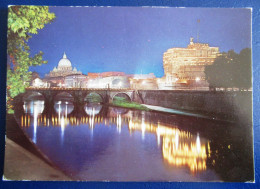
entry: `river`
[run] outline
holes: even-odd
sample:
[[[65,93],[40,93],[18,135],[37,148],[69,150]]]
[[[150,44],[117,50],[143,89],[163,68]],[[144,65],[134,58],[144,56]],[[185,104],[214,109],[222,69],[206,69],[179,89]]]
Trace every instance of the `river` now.
[[[253,168],[252,123],[216,121],[202,118],[149,111],[142,111],[102,105],[98,103],[87,103],[84,108],[85,113],[79,115],[73,111],[74,107],[73,103],[65,100],[56,101],[54,106],[55,114],[44,114],[44,100],[27,100],[24,104],[22,110],[14,112],[16,119],[22,129],[28,137],[37,147],[57,167],[67,175],[76,180],[99,181],[186,181],[190,182],[205,181],[236,181],[243,182],[253,180]]]

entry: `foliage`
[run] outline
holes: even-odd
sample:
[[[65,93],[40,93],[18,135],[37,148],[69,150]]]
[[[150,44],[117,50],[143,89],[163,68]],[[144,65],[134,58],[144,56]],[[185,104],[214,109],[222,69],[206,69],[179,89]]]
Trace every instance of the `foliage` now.
[[[87,97],[87,101],[91,103],[98,103],[102,102],[102,100],[101,96],[95,93],[90,93]]]
[[[45,25],[53,21],[55,17],[55,14],[49,12],[49,8],[45,6],[10,6],[8,10],[8,27],[7,36],[8,40],[7,51],[8,56],[7,73],[7,105],[9,110],[10,101],[8,101],[8,98],[13,98],[19,94],[24,92],[30,81],[32,73],[28,71],[30,66],[40,65],[47,62],[42,59],[43,52],[40,51],[39,53],[31,57],[30,54],[30,48],[27,43],[32,36],[32,34],[37,34],[39,29],[43,29]]]
[[[244,49],[238,54],[233,51],[229,51],[228,53],[222,53],[222,55],[216,58],[213,64],[205,67],[205,72],[206,80],[208,81],[210,88],[231,88],[248,89],[252,87],[251,64],[251,49],[247,48],[245,49]]]
[[[113,101],[113,105],[126,108],[132,108],[142,110],[148,111],[150,110],[146,107],[142,105],[135,102],[132,102],[125,99],[127,98],[121,97],[115,96],[117,97],[114,97]]]

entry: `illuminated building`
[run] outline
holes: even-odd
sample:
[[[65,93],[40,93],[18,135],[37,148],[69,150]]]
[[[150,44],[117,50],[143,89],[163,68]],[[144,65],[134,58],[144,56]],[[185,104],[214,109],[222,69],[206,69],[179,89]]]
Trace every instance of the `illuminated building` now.
[[[79,71],[76,71],[78,70],[74,67],[72,70],[72,65],[70,60],[67,57],[65,53],[65,51],[63,57],[59,62],[58,65],[57,69],[55,66],[54,68],[50,73],[45,76],[48,77],[54,77],[65,76],[75,74],[83,74]]]
[[[155,75],[153,74],[155,73],[150,73],[148,74],[134,74],[132,78],[130,78],[130,84],[132,89],[142,89],[146,90],[148,89],[153,90],[158,89],[158,88]]]
[[[158,89],[157,83],[155,78],[145,79],[136,79],[132,78],[134,79],[131,78],[130,80],[130,84],[132,89],[137,89],[150,90],[154,90]]]
[[[71,87],[76,87],[83,88],[87,86],[87,76],[82,74],[71,74],[73,75],[69,75],[65,76],[64,82],[65,86],[66,87],[70,88]]]
[[[194,89],[208,89],[208,84],[205,78],[204,70],[206,65],[211,65],[219,54],[219,47],[210,47],[209,44],[198,43],[194,43],[192,38],[190,38],[190,44],[185,48],[171,48],[166,51],[163,56],[163,65],[165,74],[162,79],[158,80],[159,88],[168,89],[183,89],[187,88]]]
[[[49,86],[68,87],[84,87],[87,85],[83,82],[86,80],[86,76],[84,75],[74,67],[73,69],[72,66],[72,65],[70,60],[68,59],[66,54],[64,53],[63,57],[59,62],[57,68],[55,66],[54,68],[50,73],[45,75],[44,82],[45,80],[48,84],[49,82]]]
[[[48,83],[47,82],[43,82],[40,78],[35,78],[32,82],[31,86],[32,85],[34,87],[48,87]]]
[[[88,78],[87,87],[90,88],[128,88],[130,87],[129,80],[127,76],[110,76],[108,77],[104,77]]]
[[[100,77],[106,77],[119,76],[123,76],[127,75],[123,72],[103,72],[101,73],[88,73],[88,77],[92,79],[94,79]]]
[[[88,73],[88,78],[87,87],[90,88],[128,88],[130,87],[129,80],[129,76],[127,75],[123,72],[103,72],[101,73]]]

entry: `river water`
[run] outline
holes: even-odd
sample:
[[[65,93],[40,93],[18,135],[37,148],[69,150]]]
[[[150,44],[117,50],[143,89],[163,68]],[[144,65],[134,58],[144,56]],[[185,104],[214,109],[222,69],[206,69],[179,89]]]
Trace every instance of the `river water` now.
[[[22,129],[39,150],[49,158],[56,167],[75,180],[100,181],[236,181],[245,182],[253,179],[252,137],[252,123],[216,121],[194,117],[154,112],[149,112],[106,106],[96,103],[87,103],[84,108],[85,112],[80,114],[73,112],[74,106],[70,101],[56,101],[54,106],[55,112],[51,114],[44,114],[44,101],[39,100],[24,101],[23,111],[15,112],[16,119]]]

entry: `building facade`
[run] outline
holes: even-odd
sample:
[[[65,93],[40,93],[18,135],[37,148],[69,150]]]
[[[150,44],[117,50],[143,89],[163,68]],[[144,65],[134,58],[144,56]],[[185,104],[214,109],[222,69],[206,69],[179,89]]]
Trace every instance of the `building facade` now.
[[[104,77],[88,78],[87,87],[90,88],[118,88],[116,89],[124,88],[128,88],[130,87],[129,78],[126,76],[107,76],[109,77]]]
[[[163,58],[163,65],[165,74],[163,78],[158,80],[159,88],[164,89],[200,89],[204,90],[208,89],[208,84],[205,79],[205,75],[204,71],[206,65],[211,65],[219,54],[219,47],[210,47],[209,44],[198,43],[194,43],[192,38],[190,38],[190,44],[185,48],[173,48],[169,49],[164,53]]]
[[[153,72],[148,74],[134,74],[133,77],[130,78],[130,85],[132,89],[136,89],[143,90],[141,89],[148,90],[154,90],[158,89],[156,77]]]
[[[69,75],[65,76],[64,81],[64,83],[65,87],[70,88],[86,88],[87,86],[87,76],[82,74],[71,74],[73,75]]]
[[[79,71],[75,68],[76,67],[72,68],[72,64],[70,60],[68,59],[66,53],[65,55],[65,51],[61,60],[60,58],[60,60],[57,67],[54,67],[54,68],[50,73],[45,75],[44,82],[45,82],[49,83],[49,86],[54,87],[86,87],[86,75],[82,74],[83,73]]]
[[[57,67],[53,67],[55,68],[48,74],[47,73],[45,77],[63,77],[68,75],[77,74],[83,74],[79,71],[76,71],[78,70],[74,67],[73,69],[72,66],[71,62],[67,57],[67,56],[64,51],[64,54],[62,59],[60,59],[60,60]]]

